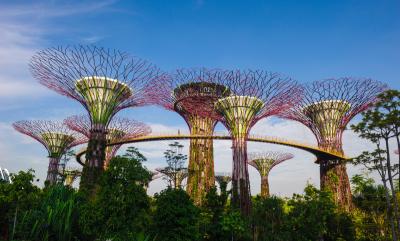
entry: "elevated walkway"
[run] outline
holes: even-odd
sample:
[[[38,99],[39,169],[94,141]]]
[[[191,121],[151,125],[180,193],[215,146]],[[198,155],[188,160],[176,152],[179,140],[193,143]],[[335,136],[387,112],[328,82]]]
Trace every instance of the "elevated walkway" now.
[[[258,135],[249,135],[248,141],[275,144],[287,146],[300,149],[311,153],[315,155],[317,159],[347,160],[348,158],[340,153],[327,151],[322,149],[315,145],[305,143],[286,139],[277,137],[266,136]],[[109,143],[108,146],[116,145],[120,145],[132,143],[147,142],[152,141],[175,140],[200,139],[230,140],[231,140],[229,133],[223,133],[215,132],[213,136],[192,135],[188,134],[172,133],[153,133],[149,135],[140,137],[127,139],[119,142]],[[84,160],[82,160],[82,156],[86,153],[86,148],[79,150],[76,156],[77,161],[83,166]]]

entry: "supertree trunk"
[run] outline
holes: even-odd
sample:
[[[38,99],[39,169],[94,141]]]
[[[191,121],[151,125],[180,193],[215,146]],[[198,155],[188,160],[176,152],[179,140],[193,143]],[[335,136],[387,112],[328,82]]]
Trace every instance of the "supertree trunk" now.
[[[101,175],[104,169],[105,154],[106,146],[106,131],[104,127],[100,126],[90,130],[90,136],[87,149],[86,156],[86,164],[83,168],[82,173],[80,188],[83,192],[86,192],[90,196],[94,195],[96,191],[95,187],[98,182]]]
[[[250,183],[247,164],[247,147],[246,136],[241,136],[238,132],[239,136],[232,136],[233,148],[232,146],[233,154],[233,160],[232,183],[232,202],[233,206],[239,208],[244,216],[249,216],[251,209],[251,202]]]
[[[190,147],[188,173],[187,191],[189,195],[194,201],[196,204],[201,205],[205,195],[215,183],[214,172],[213,149],[213,140],[210,138],[199,139],[195,138],[190,140]],[[188,121],[190,128],[191,135],[212,136],[216,121],[209,118],[193,115]]]
[[[265,176],[261,178],[261,196],[266,198],[270,196],[269,187],[268,176]]]
[[[321,190],[325,190],[331,192],[334,201],[342,210],[349,211],[353,209],[352,199],[351,188],[347,172],[346,164],[339,160],[326,160],[320,159],[320,186]]]
[[[46,181],[47,181],[49,185],[52,185],[56,183],[57,181],[58,171],[58,167],[60,158],[58,157],[50,157],[49,159],[49,163],[47,175]]]

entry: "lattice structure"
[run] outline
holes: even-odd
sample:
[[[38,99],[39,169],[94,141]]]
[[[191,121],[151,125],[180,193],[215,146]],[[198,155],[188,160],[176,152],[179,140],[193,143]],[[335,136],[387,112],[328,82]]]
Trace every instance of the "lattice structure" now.
[[[151,102],[159,96],[153,91],[157,91],[155,83],[159,81],[161,74],[158,68],[138,58],[133,57],[121,51],[92,46],[75,46],[71,47],[58,47],[42,50],[32,57],[30,68],[33,75],[40,83],[61,94],[79,101],[88,112],[91,120],[90,137],[86,156],[87,164],[83,170],[80,187],[84,190],[93,191],[104,166],[106,142],[106,131],[113,116],[120,110],[128,107],[141,106]]]
[[[113,143],[119,141],[123,141],[131,138],[135,138],[147,135],[151,133],[151,128],[145,124],[137,121],[124,118],[114,117],[110,122],[106,131],[106,139],[107,143]],[[87,115],[74,115],[64,120],[64,122],[70,129],[78,132],[82,134],[88,138],[90,138],[91,122]],[[106,169],[109,165],[110,161],[115,155],[118,150],[123,144],[118,144],[116,145],[108,146],[106,147],[104,167]]]
[[[169,186],[170,186],[176,189],[177,188],[182,188],[182,183],[184,179],[188,176],[188,169],[186,168],[181,168],[175,169],[167,167],[163,168],[158,168],[155,170],[162,174],[167,178],[169,182]]]
[[[250,153],[249,156],[249,165],[253,166],[259,173],[261,177],[261,196],[264,197],[270,197],[269,188],[268,175],[272,168],[281,163],[289,159],[293,158],[293,155],[289,153],[275,152],[269,151],[271,152],[257,153]]]
[[[163,91],[164,95],[160,104],[170,110],[175,111],[183,117],[187,124],[192,135],[199,135],[210,136],[213,134],[215,125],[221,116],[214,108],[214,103],[220,98],[228,96],[230,92],[224,85],[218,84],[224,76],[224,72],[217,70],[210,70],[204,69],[193,69],[179,70],[172,74],[170,85]],[[215,183],[214,174],[213,143],[213,139],[190,139],[188,172],[187,191],[196,204],[200,205],[207,192]]]
[[[49,163],[46,181],[50,184],[54,184],[57,180],[58,170],[58,166],[61,158],[64,153],[69,149],[74,146],[84,143],[86,139],[78,133],[75,132],[67,128],[68,127],[61,122],[53,121],[37,120],[33,121],[19,121],[14,123],[13,126],[16,130],[35,139],[39,142],[44,145],[48,152]]]
[[[250,129],[259,119],[272,115],[277,114],[293,105],[301,96],[301,90],[294,81],[278,74],[265,71],[230,71],[226,73],[221,84],[228,87],[231,92],[230,96],[218,100],[215,104],[215,108],[223,117],[222,121],[229,131],[232,137],[233,162],[232,183],[232,202],[234,206],[239,207],[243,215],[248,216],[251,210],[250,184],[247,163],[247,141]]]
[[[342,135],[349,121],[356,115],[371,106],[377,99],[377,95],[386,89],[386,86],[380,82],[369,79],[339,78],[337,79],[329,79],[313,82],[304,86],[304,98],[291,108],[281,113],[280,116],[300,122],[309,128],[314,134],[317,140],[319,147],[329,151],[338,153],[343,155],[342,142]],[[329,160],[325,158],[319,158],[320,170],[320,178],[321,188],[330,190],[333,193],[335,201],[343,208],[348,211],[351,207],[351,191],[345,163],[339,160]]]
[[[78,169],[68,168],[69,169],[65,169],[63,173],[65,180],[65,185],[70,186],[72,186],[74,182],[77,178],[81,176],[82,171]]]

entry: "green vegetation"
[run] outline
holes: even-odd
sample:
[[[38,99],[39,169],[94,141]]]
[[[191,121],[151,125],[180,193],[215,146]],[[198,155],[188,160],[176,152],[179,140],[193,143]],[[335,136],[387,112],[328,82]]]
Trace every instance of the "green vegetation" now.
[[[295,194],[290,200],[276,197],[264,198],[258,196],[253,199],[253,213],[250,220],[245,220],[238,211],[231,208],[228,198],[230,194],[225,188],[219,191],[214,187],[207,193],[204,205],[197,208],[183,189],[168,188],[153,198],[147,196],[142,185],[149,180],[149,174],[140,161],[126,157],[116,157],[102,176],[102,182],[96,198],[88,200],[75,190],[59,184],[40,189],[33,184],[34,176],[32,171],[24,172],[14,175],[12,184],[0,183],[0,208],[5,217],[1,219],[2,235],[3,240],[140,240],[144,241],[193,240],[252,240],[253,233],[256,240],[391,240],[391,232],[386,218],[385,193],[382,185],[376,185],[372,179],[358,175],[353,178],[355,211],[351,213],[343,213],[335,205],[327,192],[321,191],[310,185],[305,188],[304,195]]]

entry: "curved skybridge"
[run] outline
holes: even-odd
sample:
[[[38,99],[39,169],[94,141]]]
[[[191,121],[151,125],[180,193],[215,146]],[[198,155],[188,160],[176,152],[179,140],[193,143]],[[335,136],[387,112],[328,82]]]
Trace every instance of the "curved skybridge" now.
[[[278,137],[267,136],[257,135],[249,135],[247,140],[251,142],[267,143],[288,146],[306,151],[315,155],[317,160],[321,158],[327,159],[338,160],[345,160],[350,159],[339,152],[330,151],[319,148],[317,145],[296,141]],[[126,144],[133,143],[147,142],[152,141],[175,140],[204,139],[225,140],[231,140],[231,136],[227,133],[223,132],[215,132],[212,136],[196,135],[192,135],[185,133],[177,133],[153,133],[149,135],[139,137],[131,138],[118,142],[110,143],[106,144],[109,146]],[[86,153],[86,147],[77,152],[76,159],[81,165],[84,165],[84,160],[82,160],[82,156]]]

